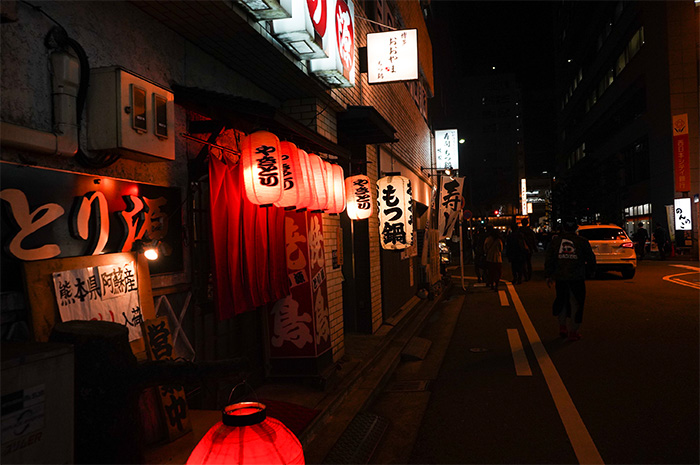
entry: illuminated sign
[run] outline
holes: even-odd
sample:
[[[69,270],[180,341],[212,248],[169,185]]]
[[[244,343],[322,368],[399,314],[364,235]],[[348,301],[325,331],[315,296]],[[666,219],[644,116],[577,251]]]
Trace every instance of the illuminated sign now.
[[[674,205],[675,227],[676,230],[692,230],[691,203],[690,198],[678,198],[674,200]]]
[[[673,140],[674,162],[675,186],[675,190],[679,192],[685,192],[690,190],[690,154],[688,126],[688,118],[687,114],[673,115]]]
[[[310,72],[330,87],[354,87],[355,73],[355,42],[354,19],[354,6],[351,1],[337,0],[325,0],[327,4],[327,19],[325,31],[321,34],[323,14],[317,14],[319,6],[315,5],[313,18],[316,30],[321,35],[323,46],[327,58],[314,59],[309,61]]]
[[[327,2],[323,0],[311,1],[292,1],[289,7],[292,17],[272,21],[272,34],[300,59],[326,58],[327,56],[323,49],[322,37],[325,32],[327,18]]]
[[[416,29],[411,29],[367,34],[368,83],[372,84],[412,80],[418,80],[418,45]]]
[[[528,215],[527,198],[526,179],[522,177],[521,182],[520,190],[521,204],[521,209],[522,215]]]
[[[436,169],[444,169],[448,168],[455,169],[459,169],[458,150],[458,142],[457,140],[458,134],[456,129],[451,129],[447,130],[436,130],[435,133],[436,157]]]

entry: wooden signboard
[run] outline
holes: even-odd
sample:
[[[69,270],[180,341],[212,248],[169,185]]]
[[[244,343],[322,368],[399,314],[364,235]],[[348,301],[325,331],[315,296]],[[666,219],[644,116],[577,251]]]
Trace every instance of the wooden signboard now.
[[[54,259],[23,262],[23,268],[26,293],[31,314],[31,323],[34,339],[38,342],[47,342],[55,323],[62,321],[55,289],[53,275],[57,273],[94,267],[100,267],[121,266],[126,263],[134,263],[136,270],[136,280],[134,284],[137,288],[140,304],[140,316],[143,320],[155,318],[149,268],[144,256],[135,252],[119,253],[77,257],[58,258]],[[145,360],[146,356],[144,340],[142,337],[131,341],[131,349],[139,360]]]

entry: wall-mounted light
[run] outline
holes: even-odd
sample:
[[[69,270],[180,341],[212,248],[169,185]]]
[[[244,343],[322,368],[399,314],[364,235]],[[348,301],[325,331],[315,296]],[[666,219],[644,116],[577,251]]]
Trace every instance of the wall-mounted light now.
[[[165,244],[158,240],[150,241],[145,241],[142,239],[134,242],[134,245],[132,249],[139,253],[143,253],[145,258],[151,261],[159,260],[157,259],[162,255],[169,255],[170,249]]]

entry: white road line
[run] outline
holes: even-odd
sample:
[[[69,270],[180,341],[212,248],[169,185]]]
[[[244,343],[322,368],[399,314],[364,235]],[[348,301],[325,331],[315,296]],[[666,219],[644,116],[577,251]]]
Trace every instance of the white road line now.
[[[696,271],[700,271],[700,268],[687,265],[672,264],[671,266],[682,268],[684,268]]]
[[[509,306],[509,303],[506,292],[505,290],[499,290],[499,292],[498,292],[500,300],[501,306]]]
[[[665,276],[664,275],[663,280],[680,285],[696,289],[700,289],[700,283],[683,280],[678,278],[680,276],[691,275],[697,274],[697,272],[686,272],[688,273],[683,273]]]
[[[515,307],[551,394],[577,458],[580,464],[604,464],[602,459],[565,386],[539,337],[512,284],[506,283]]]
[[[532,376],[532,372],[530,367],[517,329],[507,329],[508,338],[510,344],[515,367],[517,377],[518,376]]]

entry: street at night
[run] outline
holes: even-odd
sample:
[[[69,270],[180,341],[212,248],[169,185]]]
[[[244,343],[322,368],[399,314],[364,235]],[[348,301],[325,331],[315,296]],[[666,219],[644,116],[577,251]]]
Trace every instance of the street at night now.
[[[507,295],[507,306],[494,291],[478,285],[469,266],[466,293],[461,288],[457,269],[452,270],[454,286],[433,316],[420,336],[433,342],[425,360],[402,362],[371,411],[390,418],[390,425],[372,463],[414,463],[527,463],[538,464],[587,463],[698,463],[698,296],[700,269],[695,262],[642,260],[634,279],[622,279],[619,273],[607,273],[588,282],[581,341],[570,342],[558,336],[556,319],[550,313],[555,291],[546,287],[541,267],[536,265],[532,281],[502,289]],[[515,362],[508,332],[516,331],[526,358]]]

